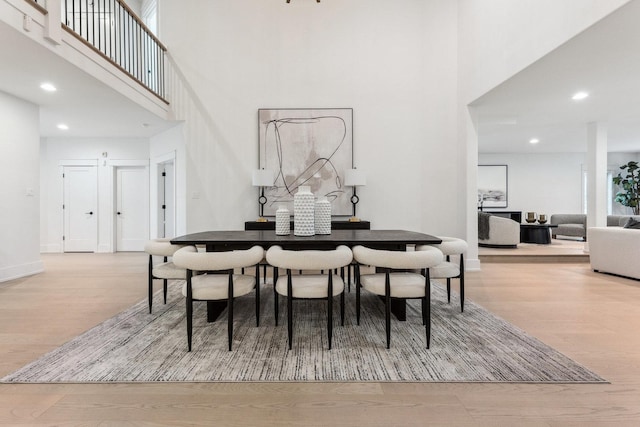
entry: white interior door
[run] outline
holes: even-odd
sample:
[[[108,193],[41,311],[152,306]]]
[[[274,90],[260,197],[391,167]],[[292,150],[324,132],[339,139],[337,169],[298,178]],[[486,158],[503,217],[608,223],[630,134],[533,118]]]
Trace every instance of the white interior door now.
[[[96,166],[64,166],[63,171],[63,199],[64,219],[63,252],[95,252],[97,248],[97,174]]]
[[[149,197],[148,188],[148,172],[146,167],[117,167],[116,176],[116,251],[143,251],[145,242],[149,239],[148,202]]]

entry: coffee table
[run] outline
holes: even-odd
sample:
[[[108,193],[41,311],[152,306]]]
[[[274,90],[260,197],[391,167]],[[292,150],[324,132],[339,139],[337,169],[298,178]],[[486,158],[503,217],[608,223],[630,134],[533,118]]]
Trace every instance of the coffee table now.
[[[551,244],[551,238],[550,229],[559,227],[557,226],[559,225],[545,224],[522,223],[520,226],[520,242],[523,243],[546,244]]]

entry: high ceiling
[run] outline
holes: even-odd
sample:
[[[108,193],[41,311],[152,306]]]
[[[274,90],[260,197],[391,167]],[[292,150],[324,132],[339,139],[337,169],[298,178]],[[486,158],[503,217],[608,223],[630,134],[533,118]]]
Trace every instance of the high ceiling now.
[[[40,129],[42,137],[125,137],[140,138],[149,137],[174,125],[151,113],[54,53],[34,42],[0,20],[0,32],[2,63],[0,67],[0,90],[31,102],[40,106]],[[39,88],[42,82],[52,82],[57,88],[57,92],[49,93]],[[69,130],[65,131],[56,128],[60,122],[69,125]]]
[[[586,152],[586,123],[594,121],[607,122],[610,151],[640,152],[640,103],[635,97],[640,94],[640,24],[640,2],[632,1],[625,6],[577,36],[472,103],[479,115],[479,152],[484,153]],[[7,25],[0,22],[1,54],[4,62],[0,70],[0,90],[41,106],[41,136],[46,137],[149,137],[175,125],[158,117]],[[59,88],[56,93],[46,93],[38,87],[44,80],[53,83]],[[580,103],[570,99],[579,90],[587,91],[591,95]],[[56,127],[58,123],[66,123],[70,129],[64,132]],[[534,145],[527,141],[535,137],[541,141]]]
[[[591,122],[606,122],[608,130],[608,152],[640,152],[640,79],[640,2],[632,1],[472,103],[479,113],[479,153],[492,153],[586,152],[586,123]],[[572,95],[579,91],[589,92],[589,97],[581,101],[571,100]],[[533,138],[539,139],[539,143],[531,145],[528,141]]]

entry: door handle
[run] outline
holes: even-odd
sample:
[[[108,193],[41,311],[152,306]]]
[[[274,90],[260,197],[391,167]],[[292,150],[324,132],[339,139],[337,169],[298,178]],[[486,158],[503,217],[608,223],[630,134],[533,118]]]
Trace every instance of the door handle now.
[[[87,212],[86,214],[93,215],[93,211],[89,211],[91,212]]]
[[[120,213],[118,210],[117,215],[121,215],[121,211]]]

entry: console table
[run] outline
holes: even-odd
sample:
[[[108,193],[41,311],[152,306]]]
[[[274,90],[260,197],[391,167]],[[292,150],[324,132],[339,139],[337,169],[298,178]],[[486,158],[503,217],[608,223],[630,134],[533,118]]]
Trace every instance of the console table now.
[[[346,220],[331,220],[331,226],[332,230],[358,229],[369,230],[370,228],[370,221],[361,221],[353,222]],[[275,230],[275,221],[260,222],[254,221],[246,221],[245,224],[245,230]],[[293,219],[290,223],[290,228],[293,232],[294,228],[294,224]]]

